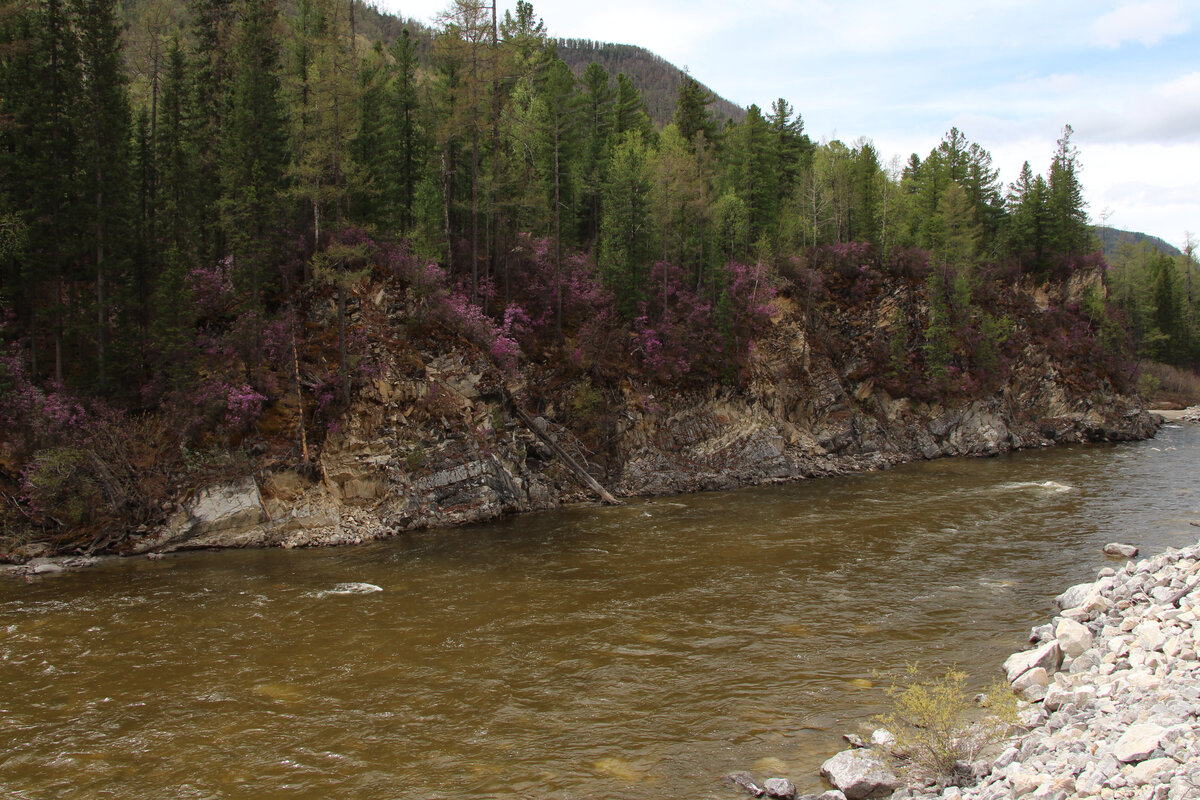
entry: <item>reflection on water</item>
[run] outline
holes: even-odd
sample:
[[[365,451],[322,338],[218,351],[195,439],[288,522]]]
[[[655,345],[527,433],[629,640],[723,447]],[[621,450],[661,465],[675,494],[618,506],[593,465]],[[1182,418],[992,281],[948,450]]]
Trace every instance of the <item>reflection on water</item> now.
[[[737,769],[789,775],[803,787],[849,731],[881,711],[887,681],[913,659],[936,668],[958,663],[983,684],[1034,624],[1048,617],[1051,596],[1110,562],[1098,551],[1108,540],[1130,541],[1149,553],[1196,540],[1200,492],[1188,478],[1200,445],[1200,428],[1170,427],[1151,443],[1048,450],[986,460],[944,460],[874,474],[733,492],[651,500],[620,508],[576,508],[448,532],[421,533],[367,546],[332,550],[223,552],[127,562],[26,584],[0,582],[0,790],[16,798],[439,798],[462,797],[659,798],[667,786],[675,796],[730,798],[719,777]]]

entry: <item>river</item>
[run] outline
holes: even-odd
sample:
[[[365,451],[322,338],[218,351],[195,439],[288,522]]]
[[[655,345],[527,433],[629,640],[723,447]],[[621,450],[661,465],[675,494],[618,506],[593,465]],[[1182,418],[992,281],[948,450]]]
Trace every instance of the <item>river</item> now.
[[[737,769],[789,775],[804,789],[816,790],[818,765],[887,704],[884,688],[911,661],[935,672],[955,663],[982,686],[1032,626],[1049,619],[1053,595],[1115,561],[1099,553],[1106,541],[1129,541],[1148,554],[1195,542],[1200,533],[1200,491],[1194,478],[1200,426],[1171,425],[1150,442],[1047,449],[987,459],[940,460],[878,473],[721,493],[638,501],[621,508],[579,507],[462,529],[411,534],[366,546],[302,551],[229,551],[121,561],[33,582],[0,580],[0,793],[12,798],[342,798],[358,800],[457,798],[736,798],[719,779]]]

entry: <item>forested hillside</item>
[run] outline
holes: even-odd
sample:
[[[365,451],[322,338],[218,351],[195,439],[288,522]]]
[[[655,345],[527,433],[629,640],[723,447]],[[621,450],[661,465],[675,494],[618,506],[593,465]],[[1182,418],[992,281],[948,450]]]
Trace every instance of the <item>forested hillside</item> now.
[[[1003,380],[1006,343],[1017,321],[981,299],[1005,285],[1059,281],[1104,270],[1084,208],[1069,125],[1039,175],[1028,163],[1012,185],[1003,187],[987,150],[954,128],[924,156],[884,165],[870,141],[815,143],[785,98],[722,125],[706,88],[683,75],[668,125],[655,125],[635,84],[593,61],[576,77],[527,1],[500,15],[477,0],[452,0],[429,40],[347,0],[300,0],[284,9],[272,0],[198,0],[187,8],[144,5],[123,31],[115,0],[3,0],[0,10],[0,425],[9,512],[44,526],[98,525],[96,507],[113,519],[147,523],[181,474],[194,481],[232,459],[270,456],[306,462],[361,387],[400,349],[418,359],[424,340],[450,337],[469,342],[510,378],[528,364],[550,365],[578,402],[600,403],[605,391],[630,380],[661,387],[741,385],[777,293],[791,296],[815,326],[821,304],[870,295],[886,277],[921,286],[929,312],[904,321],[871,363],[889,371],[894,391],[927,398],[969,396]],[[1118,384],[1130,379],[1127,319],[1143,352],[1182,363],[1197,356],[1190,262],[1131,258],[1123,264],[1116,311],[1103,290],[1054,313],[1066,349],[1106,354],[1089,362],[1096,379]],[[412,312],[400,327],[370,317],[382,285],[399,286]]]
[[[1171,257],[1177,257],[1181,255],[1181,251],[1173,245],[1157,237],[1138,232],[1126,231],[1101,225],[1094,228],[1106,257],[1111,260],[1119,256],[1123,246],[1136,247],[1144,243],[1157,250]]]
[[[557,55],[562,58],[580,79],[590,64],[597,63],[611,75],[625,74],[642,95],[648,112],[656,125],[661,126],[671,122],[679,87],[685,75],[679,68],[644,48],[626,44],[612,44],[583,39],[557,39]],[[710,107],[715,118],[722,123],[726,120],[739,121],[745,116],[745,110],[714,94]],[[702,83],[700,89],[712,93]]]

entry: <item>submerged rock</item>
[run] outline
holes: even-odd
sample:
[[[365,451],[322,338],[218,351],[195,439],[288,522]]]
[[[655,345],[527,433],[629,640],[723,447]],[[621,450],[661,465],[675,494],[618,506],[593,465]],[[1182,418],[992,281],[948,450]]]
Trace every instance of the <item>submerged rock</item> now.
[[[796,789],[790,780],[783,778],[772,778],[765,781],[763,788],[765,796],[779,800],[794,800],[796,793]]]
[[[752,775],[747,772],[735,772],[726,776],[725,780],[739,787],[752,796],[757,797],[762,797],[765,790],[756,784]]]
[[[1139,550],[1136,546],[1120,543],[1109,543],[1103,548],[1103,552],[1108,555],[1117,556],[1125,558],[1133,558],[1138,555]]]

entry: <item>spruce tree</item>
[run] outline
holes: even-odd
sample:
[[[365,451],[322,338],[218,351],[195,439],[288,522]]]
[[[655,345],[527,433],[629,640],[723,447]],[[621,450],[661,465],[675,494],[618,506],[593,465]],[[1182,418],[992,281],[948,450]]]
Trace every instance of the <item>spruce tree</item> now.
[[[250,306],[261,307],[272,261],[278,259],[286,158],[282,133],[286,128],[286,117],[280,94],[280,44],[276,33],[279,22],[274,0],[248,0],[234,34],[228,91],[230,104],[221,132],[221,194],[219,204],[228,249],[235,256],[235,277]]]
[[[77,113],[81,144],[81,162],[86,175],[86,228],[90,245],[89,259],[94,273],[95,319],[94,335],[96,384],[102,393],[109,388],[109,350],[114,296],[125,276],[128,216],[130,117],[120,31],[115,0],[75,0],[73,10],[80,39],[80,61],[83,89]]]
[[[413,229],[417,187],[421,179],[420,167],[425,151],[416,83],[417,58],[415,44],[407,27],[392,47],[393,75],[386,101],[387,169],[383,177],[385,201],[391,223],[402,236],[409,236]]]
[[[1048,241],[1050,249],[1061,255],[1076,255],[1085,253],[1092,248],[1091,232],[1081,185],[1078,179],[1078,153],[1071,141],[1073,130],[1070,125],[1066,125],[1058,142],[1051,166],[1047,182],[1049,194],[1047,199]]]
[[[687,73],[682,73],[678,90],[673,120],[678,127],[685,140],[689,142],[694,149],[699,146],[697,137],[703,135],[705,140],[710,142],[715,141],[717,126],[708,108],[715,100],[714,95],[705,89]]]
[[[652,233],[648,224],[651,219],[651,184],[647,169],[647,147],[639,131],[631,131],[624,135],[613,152],[604,189],[598,259],[603,281],[615,292],[619,309],[629,319],[635,318],[639,303],[645,297],[645,285],[654,251]]]

